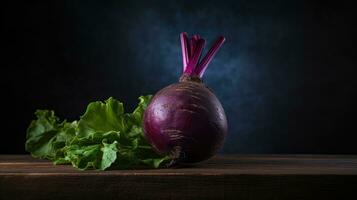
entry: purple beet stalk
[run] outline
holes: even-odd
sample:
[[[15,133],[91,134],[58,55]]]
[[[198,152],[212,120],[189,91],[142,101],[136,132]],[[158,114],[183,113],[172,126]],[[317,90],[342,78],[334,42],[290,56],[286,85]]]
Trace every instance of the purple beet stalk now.
[[[225,38],[222,36],[218,37],[217,39],[203,59],[200,62],[201,55],[203,51],[206,41],[196,34],[191,37],[193,38],[189,38],[186,32],[180,34],[181,41],[181,45],[183,61],[183,70],[184,74],[192,76],[197,76],[201,79],[203,75],[208,66],[218,51],[225,41]]]

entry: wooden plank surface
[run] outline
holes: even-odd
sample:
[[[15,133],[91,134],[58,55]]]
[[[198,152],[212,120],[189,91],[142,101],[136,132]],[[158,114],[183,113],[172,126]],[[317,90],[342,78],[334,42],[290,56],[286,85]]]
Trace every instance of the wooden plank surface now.
[[[321,199],[342,199],[357,195],[357,156],[353,155],[231,155],[217,156],[207,161],[194,165],[183,166],[179,168],[142,170],[82,171],[77,170],[70,166],[55,166],[49,162],[32,158],[27,155],[0,155],[0,199],[108,199]]]

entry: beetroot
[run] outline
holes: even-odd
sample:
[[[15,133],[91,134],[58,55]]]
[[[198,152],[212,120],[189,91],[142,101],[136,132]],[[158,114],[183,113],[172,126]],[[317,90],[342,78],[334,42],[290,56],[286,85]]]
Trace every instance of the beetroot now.
[[[183,58],[183,73],[178,82],[164,88],[155,95],[144,113],[144,129],[145,135],[149,141],[158,152],[162,154],[168,154],[176,162],[190,163],[202,161],[209,158],[215,154],[222,145],[227,132],[227,122],[224,110],[221,104],[211,89],[204,85],[201,79],[208,65],[220,47],[224,43],[225,38],[221,36],[216,41],[203,59],[199,62],[206,41],[198,35],[194,35],[190,40],[185,32],[180,34]]]

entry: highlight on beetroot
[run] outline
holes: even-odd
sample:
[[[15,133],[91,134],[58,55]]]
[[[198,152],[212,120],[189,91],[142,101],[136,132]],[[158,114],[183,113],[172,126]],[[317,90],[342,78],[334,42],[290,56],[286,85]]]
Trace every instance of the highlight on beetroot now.
[[[200,60],[206,41],[198,35],[193,35],[190,39],[186,33],[181,33],[180,38],[182,50],[183,64],[183,73],[180,78],[178,83],[171,84],[157,92],[148,106],[144,114],[144,121],[143,123],[145,136],[158,153],[163,154],[167,154],[172,158],[174,163],[192,163],[205,160],[215,155],[222,145],[226,135],[228,127],[225,112],[220,102],[211,89],[204,84],[201,79],[207,67],[226,39],[222,36],[219,37],[204,57]]]

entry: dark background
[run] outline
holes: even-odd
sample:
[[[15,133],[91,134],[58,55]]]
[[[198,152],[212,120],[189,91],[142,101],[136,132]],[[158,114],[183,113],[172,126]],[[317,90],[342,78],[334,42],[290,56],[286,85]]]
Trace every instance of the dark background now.
[[[179,78],[182,64],[179,37],[179,32],[199,33],[211,43],[215,37],[222,34],[228,39],[209,67],[204,77],[204,82],[215,90],[225,109],[229,122],[229,134],[222,152],[227,153],[357,153],[356,95],[357,91],[356,71],[356,44],[355,17],[351,5],[338,1],[332,3],[308,1],[181,1],[135,1],[131,2],[111,1],[69,1],[44,1],[40,3],[16,3],[2,5],[2,28],[1,46],[3,50],[1,65],[1,122],[0,153],[25,153],[24,147],[26,130],[36,109],[53,109],[63,119],[75,120],[84,112],[87,104],[92,101],[105,99],[112,96],[124,102],[127,110],[132,110],[137,102],[137,97],[144,94],[152,94]]]

